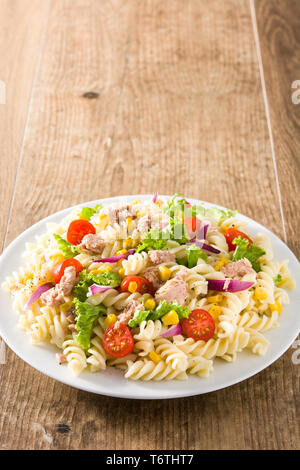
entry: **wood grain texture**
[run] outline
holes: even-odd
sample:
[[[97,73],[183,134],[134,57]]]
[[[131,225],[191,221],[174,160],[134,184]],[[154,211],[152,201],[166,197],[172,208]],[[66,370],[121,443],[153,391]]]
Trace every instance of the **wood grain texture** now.
[[[180,190],[191,196],[238,208],[282,236],[282,227],[278,221],[279,201],[274,182],[275,178],[248,0],[209,1],[209,7],[206,1],[113,1],[53,0],[51,6],[40,67],[33,91],[32,102],[17,179],[6,243],[39,219],[62,208],[84,201],[111,195],[155,192],[170,194]],[[290,350],[274,364],[253,378],[227,389],[201,396],[177,400],[155,401],[124,400],[94,395],[70,388],[40,374],[9,351],[7,364],[0,367],[0,394],[2,398],[0,417],[1,444],[3,448],[58,449],[294,449],[299,447],[299,369],[291,363],[291,352]],[[288,234],[294,240],[294,231]]]
[[[300,79],[300,64],[299,60],[300,50],[300,2],[296,0],[291,0],[287,2],[283,0],[273,1],[255,0],[257,19],[266,86],[270,111],[280,186],[288,237],[288,243],[297,256],[300,256],[300,244],[298,235],[300,231],[299,204],[300,198],[300,104],[293,103],[292,94],[296,91],[292,86],[293,82]]]
[[[0,80],[5,83],[6,95],[5,104],[0,103],[0,155],[1,175],[0,196],[1,203],[0,220],[0,246],[2,247],[11,200],[14,188],[16,170],[20,154],[34,76],[38,63],[43,26],[48,8],[48,0],[0,0]]]

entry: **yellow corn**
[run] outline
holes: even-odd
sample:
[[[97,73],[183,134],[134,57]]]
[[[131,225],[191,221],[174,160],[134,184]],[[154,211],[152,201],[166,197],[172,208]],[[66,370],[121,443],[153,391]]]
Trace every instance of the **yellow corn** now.
[[[174,325],[178,324],[179,322],[179,318],[177,313],[175,310],[171,310],[161,318],[162,321],[165,326]]]
[[[141,204],[141,200],[140,200],[137,199],[133,201],[133,204]]]
[[[138,242],[139,241],[131,238],[132,237],[127,237],[125,243],[125,245],[127,249],[134,248],[137,246]]]
[[[159,200],[157,200],[155,204],[159,206],[160,207],[163,203],[163,201]]]
[[[272,312],[274,311],[278,311],[277,312],[279,316],[282,312],[282,307],[280,303],[281,302],[275,301],[275,303],[273,304],[269,304],[269,307]]]
[[[156,306],[156,303],[154,299],[150,298],[145,302],[145,304],[144,305],[146,310],[154,310]]]
[[[222,312],[222,311],[221,307],[214,305],[213,305],[209,308],[209,312],[213,319],[216,320],[218,317]]]
[[[107,328],[113,324],[117,321],[117,318],[115,314],[109,314],[104,321],[104,326]]]
[[[112,267],[110,266],[103,266],[96,269],[94,269],[90,272],[94,274],[100,273],[104,273],[112,271]]]
[[[136,292],[138,286],[136,282],[132,281],[134,282],[130,282],[128,286],[128,291],[132,293]]]
[[[108,215],[106,214],[101,214],[99,220],[100,218],[100,222],[101,228],[104,228],[105,229],[109,223],[110,220]]]
[[[255,288],[255,292],[254,294],[256,298],[256,299],[261,300],[266,300],[267,298],[267,292],[261,287],[257,287]]]
[[[227,258],[225,257],[221,257],[218,263],[216,264],[215,269],[215,270],[219,271],[221,267],[225,266],[229,262]]]
[[[61,305],[60,304],[60,309],[62,312],[66,312],[70,310],[72,308],[73,304],[73,302],[71,301],[67,301],[69,302],[66,302]]]
[[[223,297],[222,296],[221,294],[217,294],[217,295],[207,297],[207,301],[211,303],[217,303],[221,302]]]
[[[118,251],[117,250],[116,255],[119,255],[127,253],[127,250],[126,249],[122,249]]]
[[[154,351],[153,351],[149,353],[149,358],[156,364],[157,364],[162,360],[161,356]]]
[[[159,266],[158,268],[159,276],[162,281],[166,281],[170,279],[171,275],[171,272],[169,268],[165,266]]]
[[[228,230],[229,226],[230,225],[222,225],[224,226],[220,227],[220,231],[223,233],[224,233]]]
[[[144,211],[138,211],[136,214],[137,218],[140,218],[146,215],[146,212]]]
[[[122,268],[118,271],[119,273],[123,278],[125,275],[125,270],[126,269]]]
[[[58,253],[56,254],[48,256],[50,257],[48,258],[56,264],[60,263],[60,262],[64,261],[65,258],[64,257],[61,253]]]

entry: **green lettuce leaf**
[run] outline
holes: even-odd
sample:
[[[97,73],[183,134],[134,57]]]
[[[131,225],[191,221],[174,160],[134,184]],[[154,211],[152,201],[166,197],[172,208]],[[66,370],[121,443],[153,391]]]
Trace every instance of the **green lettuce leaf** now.
[[[65,257],[66,258],[72,258],[80,253],[80,250],[74,245],[70,243],[59,235],[57,234],[53,234],[55,239],[56,239],[58,246],[58,247]]]
[[[87,302],[82,302],[75,298],[73,302],[74,302],[75,306],[76,322],[76,328],[78,332],[75,337],[77,342],[86,350],[90,347],[90,343],[93,326],[96,319],[102,314],[106,314],[107,310],[102,304],[96,306],[91,304]]]
[[[133,328],[138,326],[142,321],[147,320],[152,320],[154,321],[159,319],[169,312],[169,311],[174,310],[177,312],[179,319],[187,318],[190,314],[190,310],[186,307],[180,305],[175,301],[169,304],[165,301],[160,302],[158,306],[153,310],[137,310],[134,315],[132,319],[129,321],[128,325]]]
[[[74,287],[72,291],[74,297],[83,302],[87,298],[87,294],[90,286],[95,283],[99,285],[102,285],[116,287],[120,285],[122,281],[120,274],[115,272],[99,273],[88,273],[84,269],[80,274],[78,283]]]
[[[144,236],[142,242],[137,248],[137,252],[143,251],[156,250],[162,250],[167,245],[167,241],[169,236],[169,232],[165,231],[160,231],[156,228],[154,228],[147,232]]]
[[[91,217],[100,211],[103,206],[100,204],[93,207],[94,208],[87,207],[83,207],[78,215],[80,219],[83,219],[90,220]]]
[[[192,268],[197,265],[197,262],[199,258],[201,258],[206,261],[207,261],[208,257],[209,256],[200,249],[200,248],[195,245],[190,245],[186,247],[187,257],[187,266],[188,268]]]
[[[261,269],[260,263],[258,260],[261,256],[265,254],[265,251],[261,248],[253,244],[249,245],[249,240],[243,239],[239,236],[240,237],[233,239],[232,243],[237,246],[233,254],[233,261],[237,261],[241,259],[246,258],[251,262],[253,269],[258,273]]]

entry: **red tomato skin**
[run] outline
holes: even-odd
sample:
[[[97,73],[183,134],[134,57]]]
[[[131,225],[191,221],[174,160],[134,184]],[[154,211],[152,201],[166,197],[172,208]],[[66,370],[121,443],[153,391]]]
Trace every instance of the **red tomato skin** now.
[[[141,276],[139,276],[129,275],[124,278],[121,284],[120,288],[121,292],[126,292],[128,291],[128,287],[131,282],[136,282],[138,287],[137,288],[136,292],[138,292],[142,294],[146,293],[150,293],[152,296],[154,293],[154,288],[152,283],[146,279]]]
[[[74,245],[76,245],[80,244],[84,236],[88,234],[96,234],[96,230],[94,226],[88,221],[84,219],[76,219],[70,223],[67,233],[67,238],[68,242]]]
[[[253,241],[244,233],[234,228],[229,228],[224,234],[228,247],[229,251],[234,251],[236,247],[232,242],[234,239],[239,237],[240,235],[242,239],[246,239],[249,241],[249,245],[253,244]]]
[[[206,310],[200,309],[195,309],[190,313],[189,317],[182,320],[184,329],[187,336],[192,338],[195,341],[199,341],[201,340],[207,342],[211,338],[215,331],[215,323],[211,315]]]
[[[183,222],[188,232],[189,236],[191,239],[195,237],[200,230],[203,222],[195,217],[184,217],[183,220]]]
[[[83,267],[81,263],[77,260],[73,258],[69,258],[56,265],[53,270],[53,276],[55,283],[59,283],[63,275],[66,268],[71,266],[75,267],[76,271],[76,275],[78,275],[83,269]]]
[[[105,350],[110,356],[118,358],[119,357],[123,357],[131,353],[133,349],[134,345],[134,340],[129,328],[125,325],[121,323],[116,329],[114,324],[108,327],[105,331],[103,337],[103,345]]]

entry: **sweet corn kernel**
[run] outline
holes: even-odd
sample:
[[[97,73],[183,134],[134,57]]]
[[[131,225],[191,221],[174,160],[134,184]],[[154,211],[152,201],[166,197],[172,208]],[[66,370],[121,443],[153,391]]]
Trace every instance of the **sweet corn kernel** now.
[[[119,274],[123,277],[125,276],[125,270],[126,269],[122,268],[119,270]]]
[[[175,310],[171,310],[161,318],[162,321],[165,326],[174,325],[178,324],[179,322],[179,318],[177,313]]]
[[[230,225],[222,225],[224,226],[220,227],[220,231],[223,233],[224,233],[228,230],[229,226]]]
[[[101,216],[100,214],[99,220],[100,218],[100,222],[101,228],[105,229],[109,223],[110,220],[108,215],[106,214],[102,214]]]
[[[161,200],[157,200],[155,204],[159,206],[160,207],[163,203],[163,201]]]
[[[156,303],[154,299],[150,298],[145,302],[145,304],[144,305],[147,311],[148,310],[154,310],[156,306]]]
[[[118,251],[117,250],[116,255],[119,255],[127,253],[127,250],[126,249],[122,249]]]
[[[225,266],[229,262],[227,258],[225,257],[221,257],[219,261],[215,267],[215,270],[219,271],[221,267]]]
[[[267,293],[264,289],[260,287],[256,287],[255,289],[255,293],[254,294],[256,298],[256,299],[261,300],[266,300],[267,298]]]
[[[70,310],[71,310],[72,306],[73,306],[73,302],[71,301],[67,301],[69,302],[66,302],[60,305],[60,309],[62,312],[66,312]]]
[[[144,211],[138,211],[136,214],[137,218],[140,218],[146,215],[146,212]]]
[[[141,204],[141,200],[137,199],[133,201],[133,204]]]
[[[90,271],[92,274],[103,273],[109,272],[112,271],[112,267],[110,266],[103,266],[96,269],[92,269],[94,270]]]
[[[162,281],[166,281],[170,279],[171,275],[171,273],[170,269],[165,266],[159,266],[158,268],[159,276]]]
[[[216,303],[221,302],[223,297],[222,296],[221,294],[217,294],[217,295],[207,297],[207,301],[211,303]]]
[[[278,311],[277,312],[279,316],[282,312],[282,307],[280,303],[281,302],[275,301],[275,303],[273,304],[269,304],[269,307],[272,312],[274,311]]]
[[[162,360],[161,356],[154,351],[153,351],[149,353],[149,358],[156,364],[157,364]]]
[[[112,313],[113,314],[109,314],[104,321],[104,326],[107,328],[113,324],[117,321],[117,319],[116,315]]]
[[[213,319],[216,320],[218,317],[222,312],[222,311],[221,307],[214,305],[213,305],[209,308],[209,312]]]
[[[136,292],[138,286],[136,282],[132,281],[134,282],[130,282],[128,286],[128,291],[132,293]]]
[[[64,261],[65,258],[64,257],[61,253],[58,253],[56,254],[48,256],[50,257],[48,258],[56,264],[60,263],[60,262]]]

